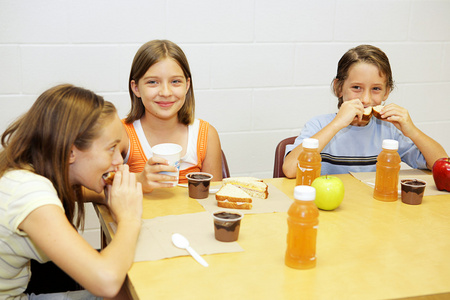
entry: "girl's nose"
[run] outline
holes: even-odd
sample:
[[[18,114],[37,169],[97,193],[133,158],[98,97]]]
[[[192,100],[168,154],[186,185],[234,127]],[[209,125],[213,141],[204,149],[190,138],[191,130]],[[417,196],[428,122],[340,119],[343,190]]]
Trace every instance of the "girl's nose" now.
[[[114,152],[112,163],[112,165],[117,166],[122,165],[124,162],[124,160],[118,147],[117,146]]]
[[[171,94],[171,90],[169,85],[167,84],[162,84],[160,89],[159,94],[161,96],[170,96]]]
[[[365,107],[371,103],[371,96],[369,91],[365,91],[363,95],[361,101]]]

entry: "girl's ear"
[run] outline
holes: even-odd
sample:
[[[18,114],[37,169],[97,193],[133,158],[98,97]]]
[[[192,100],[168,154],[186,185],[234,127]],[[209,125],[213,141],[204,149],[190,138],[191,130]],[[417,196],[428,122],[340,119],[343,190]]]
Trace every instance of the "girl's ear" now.
[[[186,82],[186,95],[188,93],[190,86],[190,78],[188,78]]]
[[[383,98],[383,101],[386,101],[389,96],[391,90],[392,89],[388,88],[387,87],[386,92]]]
[[[76,158],[76,154],[78,150],[75,146],[72,146],[72,148],[69,159],[69,164],[71,164],[75,162]]]
[[[339,86],[339,81],[336,77],[333,81],[333,89],[334,93],[338,98],[342,97],[342,90]]]
[[[131,88],[136,97],[141,98],[138,86],[134,80],[131,80],[130,84],[131,86]]]

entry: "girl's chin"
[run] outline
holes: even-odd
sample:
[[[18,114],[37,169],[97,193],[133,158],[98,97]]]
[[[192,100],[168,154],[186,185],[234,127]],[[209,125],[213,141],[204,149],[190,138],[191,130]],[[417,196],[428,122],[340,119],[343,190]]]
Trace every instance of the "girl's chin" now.
[[[367,121],[363,121],[355,120],[357,121],[353,121],[350,125],[354,126],[358,126],[361,127],[366,126],[369,122],[371,120]]]

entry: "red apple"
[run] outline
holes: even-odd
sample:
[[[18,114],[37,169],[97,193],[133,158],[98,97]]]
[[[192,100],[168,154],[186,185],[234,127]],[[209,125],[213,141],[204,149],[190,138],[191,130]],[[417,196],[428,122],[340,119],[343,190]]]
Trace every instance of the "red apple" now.
[[[444,190],[448,192],[450,192],[450,158],[446,157],[448,158],[441,158],[436,161],[433,166],[432,171],[435,184],[438,190]]]

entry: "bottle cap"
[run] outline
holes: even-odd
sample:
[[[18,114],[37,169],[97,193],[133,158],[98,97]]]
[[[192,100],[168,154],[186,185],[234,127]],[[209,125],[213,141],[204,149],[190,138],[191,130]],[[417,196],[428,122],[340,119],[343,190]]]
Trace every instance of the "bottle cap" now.
[[[383,139],[382,147],[383,149],[392,150],[398,150],[398,141],[396,140],[389,139],[385,139],[384,141]]]
[[[303,148],[316,149],[317,149],[319,145],[319,141],[317,139],[311,138],[307,138],[303,140],[302,145]]]
[[[315,200],[316,191],[314,187],[303,185],[299,185],[294,188],[294,198],[298,200],[307,201],[311,201]]]

